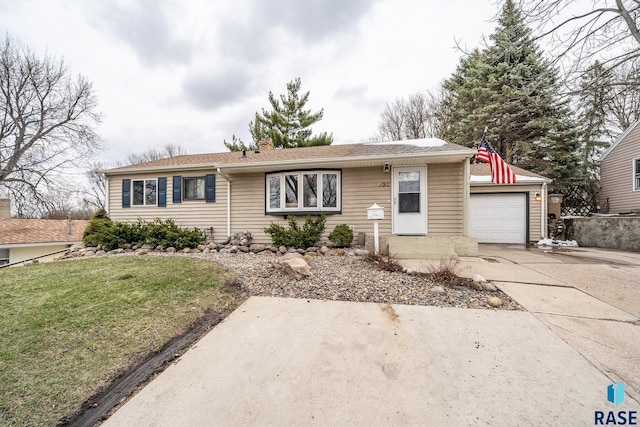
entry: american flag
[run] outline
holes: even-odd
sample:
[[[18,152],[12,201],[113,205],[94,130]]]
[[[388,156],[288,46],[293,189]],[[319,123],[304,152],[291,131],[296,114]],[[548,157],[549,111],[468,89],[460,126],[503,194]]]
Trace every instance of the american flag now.
[[[483,135],[478,151],[476,155],[476,160],[488,163],[490,164],[491,172],[491,181],[495,184],[516,184],[516,176],[507,164],[491,146]]]

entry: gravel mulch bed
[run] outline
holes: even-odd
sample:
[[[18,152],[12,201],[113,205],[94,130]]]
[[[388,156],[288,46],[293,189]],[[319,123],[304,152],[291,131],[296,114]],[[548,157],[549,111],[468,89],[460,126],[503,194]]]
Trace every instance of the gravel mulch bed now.
[[[523,310],[521,306],[500,290],[492,291],[478,291],[465,286],[454,286],[433,282],[423,275],[408,274],[401,272],[391,272],[380,270],[376,265],[360,256],[313,256],[307,261],[313,273],[311,277],[298,280],[294,279],[281,269],[276,268],[276,256],[266,251],[259,254],[231,254],[209,253],[192,254],[183,256],[194,256],[217,261],[236,273],[242,286],[250,295],[344,301],[349,301],[465,308],[484,309]],[[502,299],[502,306],[495,308],[488,305],[487,300],[493,296]]]

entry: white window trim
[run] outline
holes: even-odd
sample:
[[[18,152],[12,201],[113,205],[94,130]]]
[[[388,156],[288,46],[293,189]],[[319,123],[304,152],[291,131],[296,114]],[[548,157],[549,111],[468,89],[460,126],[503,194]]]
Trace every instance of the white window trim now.
[[[130,207],[157,206],[158,204],[158,180],[155,178],[145,178],[141,179],[131,179],[131,185],[130,196],[131,200]],[[146,197],[146,181],[155,181],[156,192],[155,203],[153,204],[147,204]],[[134,182],[138,182],[143,181],[143,204],[134,204]]]
[[[637,185],[638,180],[640,177],[640,171],[636,167],[637,162],[640,161],[640,157],[637,157],[632,160],[632,185],[633,191],[640,191],[640,186]]]
[[[278,214],[290,212],[295,213],[316,212],[337,213],[341,212],[341,170],[302,170],[298,171],[290,171],[266,174],[265,185],[265,201],[266,213],[273,213]],[[322,206],[312,207],[303,207],[303,176],[309,174],[318,174],[318,194],[323,196],[323,183],[322,174],[336,174],[336,207],[326,207]],[[294,208],[289,208],[285,207],[285,199],[286,195],[285,184],[285,175],[298,175],[298,195],[297,193],[298,206]],[[270,179],[275,176],[280,176],[280,207],[276,208],[271,208],[270,203]],[[319,195],[318,200],[319,204],[323,202],[323,197]]]

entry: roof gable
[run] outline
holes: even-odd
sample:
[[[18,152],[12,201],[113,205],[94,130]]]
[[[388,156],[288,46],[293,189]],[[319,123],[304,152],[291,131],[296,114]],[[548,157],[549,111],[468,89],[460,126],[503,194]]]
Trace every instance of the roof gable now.
[[[618,144],[622,141],[640,124],[640,119],[629,126],[611,145],[604,151],[600,157],[600,161],[604,160],[607,155],[615,149]]]

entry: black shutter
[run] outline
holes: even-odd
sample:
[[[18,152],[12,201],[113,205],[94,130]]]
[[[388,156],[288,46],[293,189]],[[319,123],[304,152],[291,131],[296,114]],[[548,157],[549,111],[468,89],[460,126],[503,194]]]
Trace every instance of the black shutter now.
[[[167,184],[167,178],[165,177],[159,177],[157,182],[158,184],[158,207],[166,207]]]
[[[173,191],[172,202],[175,203],[181,203],[182,199],[181,193],[182,181],[182,177],[180,176],[173,176]]]
[[[130,179],[123,179],[122,182],[122,207],[125,208],[129,208],[130,206],[131,181]]]
[[[205,198],[206,202],[215,202],[215,174],[207,174],[205,177]]]

